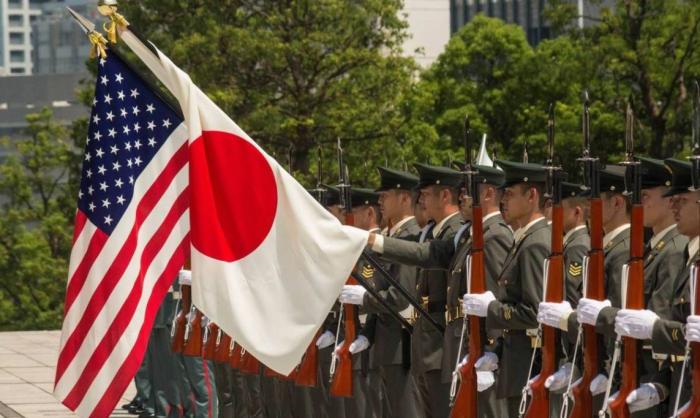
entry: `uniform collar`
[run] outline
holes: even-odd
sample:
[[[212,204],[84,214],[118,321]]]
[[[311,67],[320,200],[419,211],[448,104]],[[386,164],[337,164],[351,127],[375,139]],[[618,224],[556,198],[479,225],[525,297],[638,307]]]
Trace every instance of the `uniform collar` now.
[[[523,227],[518,229],[514,234],[515,242],[518,243],[527,233],[532,227],[534,225],[545,218],[544,216],[540,216],[540,217],[532,221]]]
[[[392,236],[399,231],[402,226],[409,221],[416,218],[414,217],[416,216],[407,216],[398,222],[390,228],[387,234],[388,236]]]
[[[619,234],[626,230],[630,228],[630,223],[626,223],[619,226],[613,230],[608,233],[606,233],[603,239],[603,246],[604,248],[608,246]]]
[[[487,221],[501,214],[500,211],[495,211],[490,213],[483,216],[482,219],[482,226],[485,227]],[[469,227],[470,235],[472,235],[473,231],[473,229],[471,223],[468,223]]]
[[[676,224],[673,224],[653,236],[650,240],[650,248],[652,249],[656,248],[656,247],[667,234],[676,227]]]
[[[381,228],[377,227],[373,228],[371,228],[367,231],[370,233],[374,233],[381,234]]]
[[[433,229],[433,237],[437,237],[440,233],[444,227],[448,220],[459,214],[459,210],[447,216],[442,220],[438,223],[437,223]]]
[[[584,225],[580,225],[574,228],[565,234],[565,235],[563,239],[564,245],[566,245],[576,232],[586,228],[586,227],[585,223]]]
[[[690,241],[688,245],[688,253],[689,255],[687,264],[689,265],[693,260],[696,255],[697,255],[700,248],[700,236],[697,236],[690,240]]]

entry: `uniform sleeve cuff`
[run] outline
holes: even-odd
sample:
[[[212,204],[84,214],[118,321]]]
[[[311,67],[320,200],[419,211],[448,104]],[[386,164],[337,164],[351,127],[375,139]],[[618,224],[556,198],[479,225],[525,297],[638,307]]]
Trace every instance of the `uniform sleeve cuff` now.
[[[384,252],[384,236],[380,234],[375,234],[374,237],[374,241],[371,247],[372,251],[376,253],[381,254]]]

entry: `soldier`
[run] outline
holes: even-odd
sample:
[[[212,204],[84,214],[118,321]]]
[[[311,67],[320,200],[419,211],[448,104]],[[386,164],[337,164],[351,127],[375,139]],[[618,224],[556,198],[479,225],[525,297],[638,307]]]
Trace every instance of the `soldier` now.
[[[465,293],[463,304],[465,314],[485,317],[487,329],[502,330],[503,335],[493,349],[484,353],[474,366],[480,371],[492,371],[499,369],[496,390],[497,398],[506,400],[508,416],[513,417],[518,416],[521,399],[521,391],[529,379],[532,371],[525,367],[530,361],[529,354],[534,347],[535,337],[530,336],[537,327],[537,308],[542,299],[543,262],[551,253],[551,230],[543,213],[545,172],[541,165],[503,161],[496,162],[505,172],[505,189],[503,201],[510,218],[521,227],[515,233],[515,244],[506,257],[503,269],[498,277],[498,299],[491,290],[480,294]]]
[[[651,384],[645,384],[631,394],[627,401],[631,409],[634,403],[649,408],[663,401],[667,392],[672,413],[678,390],[678,384],[685,352],[686,343],[683,330],[687,318],[690,313],[690,298],[695,296],[690,294],[689,286],[690,280],[690,268],[693,262],[698,256],[698,243],[700,232],[700,213],[697,202],[700,197],[700,191],[688,191],[691,184],[691,165],[684,161],[668,158],[665,162],[672,172],[672,188],[665,193],[665,197],[673,196],[672,210],[678,233],[690,239],[683,252],[683,257],[676,267],[682,268],[674,281],[673,296],[670,300],[670,318],[661,317],[651,310],[620,310],[615,321],[615,330],[623,336],[650,341],[653,353],[668,354],[667,364],[670,368],[671,375],[659,373]],[[681,407],[688,398],[690,388],[684,385],[680,402]],[[691,329],[696,326],[689,323],[686,335],[693,335]],[[663,307],[662,312],[669,307]]]
[[[420,191],[419,204],[424,211],[426,218],[434,221],[423,229],[418,241],[441,241],[454,242],[454,236],[461,226],[462,219],[459,213],[459,189],[462,182],[462,174],[452,169],[422,164],[415,164],[420,177],[418,187]],[[426,417],[445,417],[449,412],[449,382],[444,382],[441,375],[443,348],[443,334],[419,316],[416,320],[411,345],[412,371],[418,388],[420,404],[424,410]],[[439,323],[445,325],[447,283],[447,275],[444,269],[428,268],[419,270],[417,293],[425,310]],[[370,235],[380,240],[368,243],[374,251],[388,255],[400,254],[403,240],[387,239],[385,244],[380,235]],[[414,258],[409,254],[405,254],[405,259]]]
[[[152,391],[151,377],[149,373],[150,369],[148,362],[148,356],[146,355],[143,359],[141,365],[134,378],[134,382],[136,390],[136,395],[131,402],[128,403],[121,406],[121,408],[127,410],[130,415],[139,415],[147,410],[154,411],[153,401],[150,396]]]
[[[364,346],[371,344],[370,361],[370,369],[378,368],[380,374],[383,391],[387,399],[384,417],[418,417],[416,385],[410,373],[410,334],[361,286],[345,286],[340,298],[340,303],[350,303],[362,306],[369,315],[367,323],[356,341]],[[418,178],[412,174],[379,166],[381,185],[377,190],[382,218],[391,226],[385,234],[396,239],[416,240],[421,231],[413,214],[413,189],[418,185]],[[375,276],[371,267],[366,266],[359,271],[373,284],[385,301],[397,312],[405,312],[409,307],[408,301],[381,276]],[[397,263],[389,263],[384,267],[406,289],[415,289],[417,276],[415,268]]]
[[[590,248],[590,238],[587,226],[589,211],[588,199],[582,196],[583,186],[562,181],[562,203],[564,234],[564,246],[563,251],[565,282],[565,300],[561,302],[543,302],[539,305],[538,320],[541,324],[559,328],[561,316],[560,311],[571,313],[578,303],[583,291],[583,264]],[[570,373],[575,372],[572,362],[576,333],[572,332],[570,336],[562,335],[563,354],[560,369],[545,380],[545,387],[549,389],[552,394],[550,398],[550,417],[559,417],[562,404],[562,395],[568,384]],[[573,343],[568,339],[574,337]]]

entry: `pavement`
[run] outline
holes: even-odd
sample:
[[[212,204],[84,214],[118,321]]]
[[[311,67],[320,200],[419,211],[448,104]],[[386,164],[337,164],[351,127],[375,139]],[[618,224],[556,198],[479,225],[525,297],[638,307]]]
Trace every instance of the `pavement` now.
[[[21,332],[0,332],[0,418],[18,418],[22,417],[33,418],[45,417],[60,418],[77,418],[77,416],[56,400],[52,395],[54,377],[60,337],[60,331],[25,331]],[[123,401],[118,403],[116,408],[132,399],[136,391],[132,383],[123,396]],[[125,411],[118,409],[111,416],[122,418],[130,417]]]

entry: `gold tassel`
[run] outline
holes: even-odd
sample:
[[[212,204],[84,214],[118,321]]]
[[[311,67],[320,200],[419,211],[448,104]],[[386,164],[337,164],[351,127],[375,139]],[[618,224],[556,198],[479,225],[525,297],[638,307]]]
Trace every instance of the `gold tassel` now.
[[[107,41],[100,33],[93,31],[88,34],[89,39],[92,45],[90,53],[90,58],[93,59],[99,56],[102,59],[106,59],[107,55],[106,51]]]
[[[111,22],[103,24],[103,29],[104,29],[110,42],[113,44],[117,44],[117,35],[118,29],[125,29],[129,24],[122,14],[117,13],[117,6],[111,5],[102,5],[98,7],[98,11],[104,16],[109,18]]]

